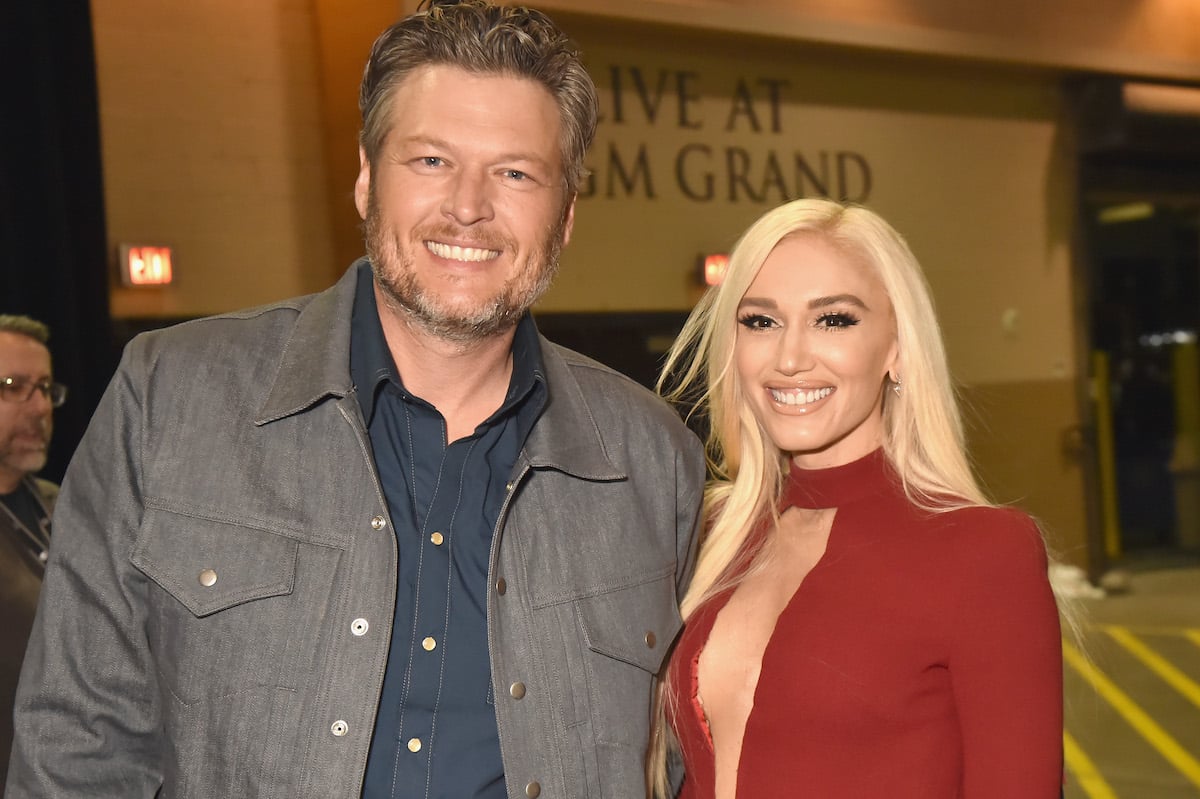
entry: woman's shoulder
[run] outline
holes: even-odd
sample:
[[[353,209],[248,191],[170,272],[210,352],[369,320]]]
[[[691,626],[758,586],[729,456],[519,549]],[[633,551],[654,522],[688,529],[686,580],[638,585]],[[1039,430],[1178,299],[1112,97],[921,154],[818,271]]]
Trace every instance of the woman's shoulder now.
[[[1005,506],[967,506],[939,514],[935,524],[938,529],[938,544],[961,565],[972,564],[988,564],[992,567],[1022,566],[1026,568],[1045,570],[1047,563],[1046,547],[1042,532],[1037,523],[1030,515],[1018,508]]]
[[[1017,507],[1002,505],[969,505],[946,511],[941,514],[948,525],[955,527],[969,527],[976,530],[997,531],[1037,531],[1037,523],[1028,513]]]

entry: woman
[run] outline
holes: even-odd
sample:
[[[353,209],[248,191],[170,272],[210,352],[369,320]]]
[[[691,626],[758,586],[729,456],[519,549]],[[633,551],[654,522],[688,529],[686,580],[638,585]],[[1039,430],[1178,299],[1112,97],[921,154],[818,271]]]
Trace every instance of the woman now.
[[[671,394],[677,401],[701,389],[716,477],[707,495],[707,531],[693,580],[682,604],[686,626],[669,665],[663,695],[673,735],[657,736],[650,766],[657,796],[666,796],[665,749],[678,745],[685,767],[684,799],[737,799],[773,797],[924,799],[1049,799],[1059,796],[1062,772],[1062,685],[1060,628],[1041,535],[1029,516],[987,502],[969,467],[941,337],[924,276],[903,239],[872,211],[821,200],[799,200],[770,211],[749,228],[735,248],[724,283],[706,296],[688,321],[663,371],[678,378]]]

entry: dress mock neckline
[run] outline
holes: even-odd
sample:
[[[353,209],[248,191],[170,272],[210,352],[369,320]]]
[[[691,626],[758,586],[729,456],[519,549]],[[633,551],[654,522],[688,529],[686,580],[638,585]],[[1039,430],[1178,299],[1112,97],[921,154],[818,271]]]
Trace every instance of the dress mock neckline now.
[[[793,507],[812,509],[835,508],[877,495],[888,487],[897,484],[897,478],[881,447],[862,457],[845,465],[819,469],[804,469],[791,462],[790,471],[784,486],[780,511]]]

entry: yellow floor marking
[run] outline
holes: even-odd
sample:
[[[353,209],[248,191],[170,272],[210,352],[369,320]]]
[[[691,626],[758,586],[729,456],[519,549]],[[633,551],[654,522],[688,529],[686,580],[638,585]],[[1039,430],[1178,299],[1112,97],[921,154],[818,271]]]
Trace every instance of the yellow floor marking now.
[[[1109,626],[1104,628],[1105,632],[1126,650],[1198,708],[1200,708],[1200,686],[1172,664],[1140,641],[1126,629],[1118,626]]]
[[[1200,638],[1200,628],[1138,625],[1119,625],[1137,636],[1182,636],[1194,639]],[[1089,630],[1104,629],[1113,625],[1101,624],[1089,624],[1084,627]]]
[[[1070,734],[1064,731],[1064,754],[1067,767],[1073,775],[1079,786],[1090,799],[1118,799],[1116,794],[1104,779],[1093,762]]]
[[[1183,632],[1185,636],[1198,646],[1200,646],[1200,630],[1187,630]]]
[[[1108,677],[1083,656],[1069,642],[1063,641],[1063,659],[1077,672],[1152,746],[1193,785],[1200,789],[1200,763],[1165,730],[1161,727]]]

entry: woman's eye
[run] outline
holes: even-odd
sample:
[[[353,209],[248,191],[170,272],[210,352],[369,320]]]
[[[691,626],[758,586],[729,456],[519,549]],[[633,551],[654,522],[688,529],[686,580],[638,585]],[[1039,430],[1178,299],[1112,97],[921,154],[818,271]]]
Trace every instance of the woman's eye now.
[[[827,313],[818,318],[817,325],[828,328],[846,328],[859,324],[859,319],[849,314],[843,313]]]
[[[757,330],[769,329],[775,325],[774,320],[767,316],[759,314],[749,314],[738,319],[740,324],[748,329]]]

